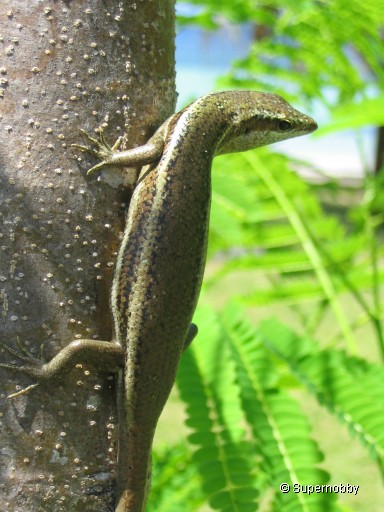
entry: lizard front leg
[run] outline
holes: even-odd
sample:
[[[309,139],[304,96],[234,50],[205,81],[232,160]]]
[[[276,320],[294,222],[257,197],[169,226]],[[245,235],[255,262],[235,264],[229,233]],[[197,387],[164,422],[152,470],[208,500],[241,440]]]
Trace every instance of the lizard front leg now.
[[[72,147],[79,150],[84,153],[90,153],[101,161],[86,172],[89,174],[107,167],[141,167],[159,160],[163,152],[164,144],[164,135],[168,123],[164,123],[146,144],[129,150],[123,151],[118,150],[121,144],[122,138],[118,138],[114,145],[111,147],[106,140],[102,129],[99,129],[99,139],[95,139],[82,129],[81,131],[91,144],[91,147],[76,144],[72,144]]]

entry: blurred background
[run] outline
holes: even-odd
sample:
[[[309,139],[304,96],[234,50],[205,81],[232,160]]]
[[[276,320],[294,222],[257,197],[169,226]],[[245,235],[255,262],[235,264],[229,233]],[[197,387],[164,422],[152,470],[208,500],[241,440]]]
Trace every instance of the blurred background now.
[[[200,333],[183,357],[175,391],[164,412],[156,438],[154,476],[149,510],[228,511],[381,511],[383,507],[384,408],[383,259],[383,164],[384,136],[383,1],[292,1],[209,0],[177,3],[178,26],[176,44],[178,109],[209,91],[240,88],[279,93],[298,109],[316,118],[320,129],[314,134],[242,154],[215,158],[212,174],[213,190],[208,260],[203,289],[195,319]],[[308,484],[359,485],[358,493],[311,494],[280,493],[281,482]]]
[[[233,63],[246,59],[255,41],[255,25],[250,20],[239,23],[219,16],[216,18],[217,26],[214,30],[208,30],[190,23],[179,28],[176,40],[176,48],[178,109],[194,99],[215,90],[220,89],[219,84],[223,82],[224,88],[228,88],[230,82],[219,79],[230,74]],[[374,169],[378,141],[376,128],[372,126],[363,126],[359,133],[347,129],[329,136],[325,136],[315,142],[309,138],[284,142],[274,147],[274,150],[284,152],[316,164],[324,173],[331,172],[332,176],[353,180],[362,178],[366,167]],[[312,114],[320,126],[325,125],[331,121],[331,112],[318,98],[313,97]],[[186,3],[177,3],[177,11],[180,16],[193,19],[204,11],[202,5],[194,5]],[[367,75],[365,65],[350,53],[351,62],[363,75]],[[334,92],[331,87],[324,87],[321,93],[327,97],[327,102],[331,103]],[[367,80],[374,88],[374,81],[368,74]],[[319,59],[323,58],[319,49]],[[319,33],[319,46],[321,43],[321,37]],[[372,89],[371,94],[376,95]]]

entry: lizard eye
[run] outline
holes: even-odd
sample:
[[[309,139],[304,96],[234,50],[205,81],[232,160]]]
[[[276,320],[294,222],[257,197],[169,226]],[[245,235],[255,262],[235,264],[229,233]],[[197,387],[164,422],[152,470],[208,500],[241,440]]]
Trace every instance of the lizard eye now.
[[[293,128],[293,124],[289,121],[285,120],[281,120],[280,122],[279,120],[278,127],[279,131],[284,132],[291,130]]]

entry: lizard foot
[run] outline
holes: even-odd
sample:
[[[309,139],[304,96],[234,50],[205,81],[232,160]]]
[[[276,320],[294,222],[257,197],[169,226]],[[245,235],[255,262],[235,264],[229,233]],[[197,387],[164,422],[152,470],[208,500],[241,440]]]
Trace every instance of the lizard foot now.
[[[81,130],[82,134],[86,137],[91,144],[91,147],[75,144],[70,145],[84,153],[88,153],[91,154],[102,161],[91,168],[86,172],[89,174],[106,166],[114,165],[113,156],[114,152],[118,149],[122,141],[122,137],[119,137],[113,146],[111,147],[106,140],[104,134],[103,130],[100,128],[98,132],[99,136],[99,139],[92,138],[85,130]]]
[[[4,363],[0,363],[0,368],[4,368],[15,372],[22,373],[29,376],[40,379],[44,373],[43,369],[45,362],[41,359],[37,358],[23,345],[17,336],[17,344],[20,350],[16,350],[8,345],[0,343],[0,347],[2,347],[8,352],[19,360],[26,364],[21,365]],[[10,399],[27,393],[39,385],[36,383],[8,396]]]

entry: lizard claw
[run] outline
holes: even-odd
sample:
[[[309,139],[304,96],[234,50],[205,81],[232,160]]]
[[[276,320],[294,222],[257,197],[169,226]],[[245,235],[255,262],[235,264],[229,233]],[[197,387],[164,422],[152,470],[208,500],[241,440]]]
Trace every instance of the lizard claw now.
[[[37,383],[30,385],[25,388],[24,388],[17,392],[11,394],[6,397],[9,399],[13,399],[20,396],[28,393],[33,389],[37,387],[38,387],[39,384]]]
[[[81,130],[82,134],[88,139],[91,144],[91,147],[75,144],[70,145],[84,153],[88,153],[93,155],[101,161],[100,163],[90,168],[87,172],[87,174],[93,173],[94,171],[102,169],[104,167],[113,165],[113,153],[117,150],[121,143],[122,137],[119,137],[113,146],[111,147],[106,140],[103,131],[100,127],[98,131],[99,138],[98,139],[91,137],[85,130]]]

